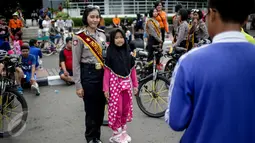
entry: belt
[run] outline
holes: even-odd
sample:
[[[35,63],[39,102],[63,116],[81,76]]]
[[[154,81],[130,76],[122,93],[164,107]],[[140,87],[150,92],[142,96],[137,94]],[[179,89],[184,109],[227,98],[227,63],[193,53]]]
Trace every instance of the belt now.
[[[101,64],[99,63],[81,63],[81,67],[87,67],[92,69],[101,70],[103,68]]]

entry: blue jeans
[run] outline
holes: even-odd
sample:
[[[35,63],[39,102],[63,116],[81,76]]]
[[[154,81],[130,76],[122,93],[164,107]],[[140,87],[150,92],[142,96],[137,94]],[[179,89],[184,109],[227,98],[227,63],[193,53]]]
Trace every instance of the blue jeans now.
[[[50,38],[51,42],[55,44],[54,40],[57,39],[61,38],[61,36],[62,35],[58,34],[54,36],[50,36]]]

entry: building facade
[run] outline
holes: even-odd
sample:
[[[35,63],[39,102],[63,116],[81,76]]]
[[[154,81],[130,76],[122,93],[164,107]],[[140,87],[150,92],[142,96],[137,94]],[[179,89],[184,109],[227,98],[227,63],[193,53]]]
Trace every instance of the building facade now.
[[[81,13],[83,12],[87,4],[88,5],[96,5],[100,6],[100,12],[105,15],[126,14],[130,14],[145,13],[149,11],[153,6],[153,3],[157,0],[43,0],[43,5],[44,7],[48,7],[56,9],[58,8],[59,3],[62,3],[64,7],[65,5],[66,7],[66,1],[68,1],[68,8],[71,9],[80,9]],[[174,10],[174,6],[178,3],[180,3],[185,7],[189,9],[193,8],[197,8],[201,9],[206,7],[207,3],[205,0],[185,0],[187,1],[181,0],[178,1],[174,0],[163,0],[165,12],[166,11],[171,14]]]

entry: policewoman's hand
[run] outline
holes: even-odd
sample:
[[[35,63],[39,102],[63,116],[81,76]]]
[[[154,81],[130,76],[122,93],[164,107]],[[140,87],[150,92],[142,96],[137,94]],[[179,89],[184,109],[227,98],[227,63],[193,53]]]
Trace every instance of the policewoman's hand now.
[[[76,92],[77,95],[81,98],[85,97],[84,96],[84,91],[81,87],[81,89],[77,89]]]

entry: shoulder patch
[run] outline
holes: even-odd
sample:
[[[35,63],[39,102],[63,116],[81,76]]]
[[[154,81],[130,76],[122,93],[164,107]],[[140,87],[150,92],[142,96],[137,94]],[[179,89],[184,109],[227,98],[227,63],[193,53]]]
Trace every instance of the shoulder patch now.
[[[74,40],[73,43],[74,46],[77,46],[78,44],[78,40]]]
[[[97,28],[97,31],[105,33],[105,31],[101,29]]]

